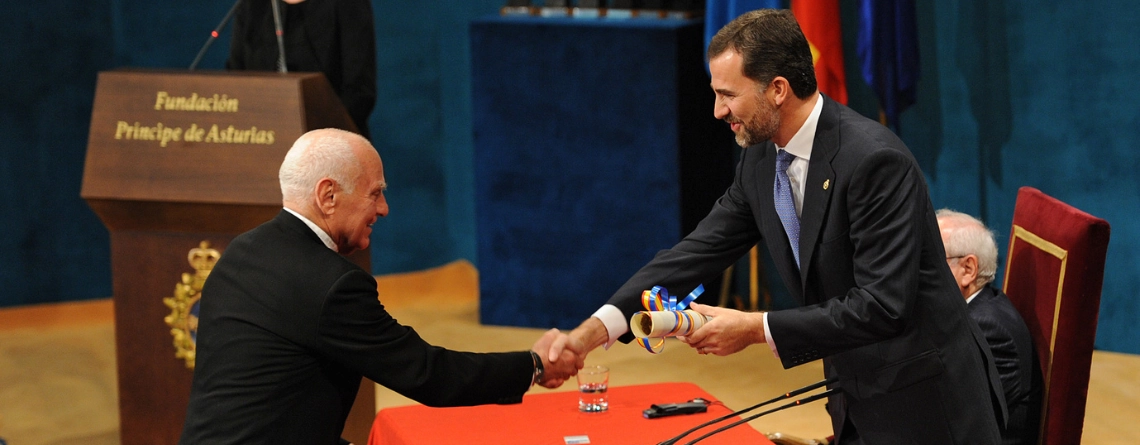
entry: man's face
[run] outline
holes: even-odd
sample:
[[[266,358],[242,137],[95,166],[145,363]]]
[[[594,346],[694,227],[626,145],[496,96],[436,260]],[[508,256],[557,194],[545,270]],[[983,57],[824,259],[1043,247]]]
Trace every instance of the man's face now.
[[[362,175],[357,179],[353,193],[348,193],[341,188],[337,200],[334,223],[331,228],[331,235],[341,255],[368,248],[370,241],[371,227],[379,217],[385,217],[389,211],[384,194],[385,183],[382,164],[379,158],[372,149],[368,148],[371,153],[366,153],[361,158]]]
[[[968,274],[966,269],[961,263],[964,257],[947,252],[947,256],[946,260],[949,268],[964,298],[968,298],[971,293],[968,286],[973,282],[973,278]],[[944,246],[948,244],[953,233],[959,227],[943,218],[938,218],[941,235]]]
[[[745,147],[763,142],[775,136],[780,124],[780,118],[776,107],[767,94],[767,88],[743,75],[743,57],[734,50],[729,49],[710,60],[709,65],[712,80],[711,85],[715,93],[714,116],[729,123],[739,145]]]

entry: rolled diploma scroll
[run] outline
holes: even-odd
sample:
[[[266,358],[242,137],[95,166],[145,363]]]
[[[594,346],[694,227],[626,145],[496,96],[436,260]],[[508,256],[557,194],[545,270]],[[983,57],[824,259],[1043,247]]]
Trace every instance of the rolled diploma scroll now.
[[[631,318],[630,323],[631,332],[635,337],[644,338],[662,338],[674,336],[684,336],[690,334],[705,324],[711,318],[690,309],[681,311],[643,311],[635,313]]]

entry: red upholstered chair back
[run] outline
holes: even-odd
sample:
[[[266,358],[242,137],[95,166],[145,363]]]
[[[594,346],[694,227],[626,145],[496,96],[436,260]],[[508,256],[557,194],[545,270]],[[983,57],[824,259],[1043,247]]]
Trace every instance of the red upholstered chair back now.
[[[1044,381],[1041,443],[1055,445],[1079,444],[1083,427],[1091,360],[1094,343],[1110,227],[1105,220],[1094,217],[1030,187],[1021,187],[1015,206],[1003,289],[1023,317],[1035,342]]]

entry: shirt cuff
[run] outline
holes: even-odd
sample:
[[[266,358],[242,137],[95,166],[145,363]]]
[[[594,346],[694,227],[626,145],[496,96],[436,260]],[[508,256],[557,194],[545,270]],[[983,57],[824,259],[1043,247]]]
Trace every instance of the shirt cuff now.
[[[615,306],[607,303],[597,310],[592,316],[598,318],[603,324],[607,330],[608,336],[608,340],[604,347],[607,350],[615,343],[620,336],[628,332],[628,325],[622,312]]]
[[[779,355],[773,338],[770,331],[768,321],[768,316],[769,312],[765,312],[763,316],[763,323],[765,335],[766,342],[775,357],[779,360]]]

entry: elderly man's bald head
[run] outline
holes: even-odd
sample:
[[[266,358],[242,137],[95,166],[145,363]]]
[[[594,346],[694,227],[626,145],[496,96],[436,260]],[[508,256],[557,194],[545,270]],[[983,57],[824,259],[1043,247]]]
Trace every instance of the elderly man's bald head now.
[[[357,134],[337,129],[321,129],[308,132],[298,138],[286,155],[279,171],[279,179],[284,202],[300,202],[312,196],[316,183],[324,178],[331,178],[347,191],[351,193],[355,184],[355,179],[361,174],[361,165],[358,159],[364,149],[374,152],[367,140]]]
[[[965,297],[971,295],[978,289],[994,281],[997,267],[997,249],[994,234],[979,220],[970,215],[948,209],[939,209],[936,214],[945,248],[947,259]]]
[[[384,193],[386,186],[381,159],[368,141],[357,134],[335,129],[313,130],[301,136],[286,155],[279,172],[284,206],[300,215],[324,231],[335,244],[338,252],[345,254],[369,247],[371,228],[378,218],[388,215],[388,207]]]

